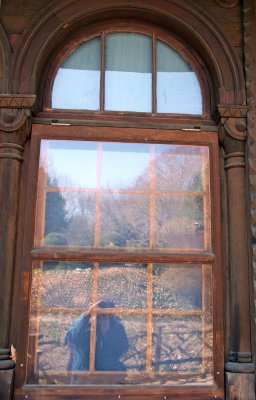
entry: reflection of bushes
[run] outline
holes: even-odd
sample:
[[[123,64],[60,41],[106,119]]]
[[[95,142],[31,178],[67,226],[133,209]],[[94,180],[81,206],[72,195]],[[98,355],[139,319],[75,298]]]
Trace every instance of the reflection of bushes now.
[[[54,245],[67,246],[68,244],[68,243],[64,235],[60,233],[54,232],[52,232],[45,236],[44,240],[44,244],[47,245]]]

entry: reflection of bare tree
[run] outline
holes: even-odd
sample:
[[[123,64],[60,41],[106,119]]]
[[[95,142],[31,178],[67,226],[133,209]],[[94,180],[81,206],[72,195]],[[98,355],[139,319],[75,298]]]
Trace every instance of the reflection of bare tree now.
[[[109,196],[104,196],[102,200],[101,211],[102,211],[101,218],[101,242],[104,246],[113,245],[123,247],[149,247],[149,200],[148,196],[136,196],[122,195],[118,196],[111,195]]]
[[[202,248],[203,244],[204,219],[203,190],[203,176],[208,176],[208,171],[204,170],[202,151],[199,147],[170,146],[164,147],[155,147],[156,151],[149,165],[133,182],[119,182],[122,193],[112,186],[101,188],[97,202],[99,206],[96,217],[96,194],[95,189],[77,188],[77,184],[60,175],[51,178],[56,188],[65,188],[53,193],[48,193],[47,215],[55,214],[55,220],[63,208],[65,211],[65,221],[57,232],[65,232],[65,237],[69,245],[93,246],[96,227],[96,218],[100,223],[100,246],[139,247],[165,247]],[[55,232],[53,225],[54,218],[53,217],[50,230]]]
[[[67,228],[66,234],[68,241],[69,245],[88,246],[93,246],[95,225],[95,195],[86,193],[81,190],[79,191],[63,194],[66,198],[66,211],[69,217],[69,224]]]

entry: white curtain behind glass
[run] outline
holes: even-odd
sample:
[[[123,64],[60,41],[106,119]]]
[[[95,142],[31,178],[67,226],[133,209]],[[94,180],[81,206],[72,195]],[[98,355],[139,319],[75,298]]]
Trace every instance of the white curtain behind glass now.
[[[71,109],[78,109],[99,110],[100,106],[100,81],[101,59],[101,39],[98,37],[80,45],[66,60],[58,71],[54,82],[52,100],[52,108]]]
[[[182,57],[172,48],[158,40],[157,43],[157,113],[190,114],[202,114],[202,100],[200,87],[195,73]]]
[[[122,111],[129,111],[152,112],[152,39],[144,35],[128,33],[112,34],[107,36],[106,47],[106,62],[105,85],[105,110]]]

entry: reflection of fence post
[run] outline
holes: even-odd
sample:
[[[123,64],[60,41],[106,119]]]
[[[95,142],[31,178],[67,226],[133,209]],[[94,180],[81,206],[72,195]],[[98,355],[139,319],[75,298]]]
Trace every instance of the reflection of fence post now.
[[[212,273],[210,265],[202,265],[202,341],[203,339],[202,347],[203,345],[202,352],[202,372],[205,373],[213,372],[211,367],[209,372],[209,366],[212,366],[212,356],[213,358],[212,349],[212,339],[213,341],[212,332],[213,327],[212,324]],[[209,332],[211,332],[211,336],[212,337],[208,338]]]
[[[159,372],[160,367],[161,357],[162,339],[162,335],[163,335],[162,331],[162,327],[158,327],[157,334],[156,342],[155,355],[155,364],[157,365],[157,369]]]

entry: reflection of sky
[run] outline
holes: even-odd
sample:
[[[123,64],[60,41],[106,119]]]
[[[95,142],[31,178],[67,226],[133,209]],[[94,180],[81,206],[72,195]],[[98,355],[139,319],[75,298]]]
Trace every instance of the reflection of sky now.
[[[133,145],[108,144],[103,146],[108,150],[103,152],[101,186],[105,188],[130,188],[137,178],[142,175],[149,166],[150,159],[149,150],[149,146],[133,144]]]
[[[202,150],[205,151],[206,147],[176,145],[156,145],[133,143],[102,143],[79,141],[55,141],[48,141],[48,167],[49,185],[57,184],[52,180],[55,178],[59,187],[70,188],[86,188],[97,189],[97,179],[101,189],[111,189],[116,190],[120,189],[149,190],[151,149],[155,155],[155,172],[157,179],[157,190],[191,190],[191,183],[196,177],[199,181],[193,189],[201,190],[200,183],[202,179],[200,172],[202,168]]]
[[[50,178],[57,178],[59,187],[92,188],[96,188],[97,182],[97,144],[93,142],[53,141],[49,142],[48,165],[48,173]],[[136,178],[143,174],[149,166],[150,159],[149,146],[140,144],[129,144],[107,143],[103,145],[102,162],[102,170],[100,176],[100,183],[101,187],[114,189],[123,188],[129,188],[135,182]]]
[[[59,149],[49,150],[49,163],[48,172],[50,177],[52,178],[56,177],[58,181],[58,187],[89,187],[96,188],[97,158],[97,152],[92,150],[77,149],[75,150]]]

